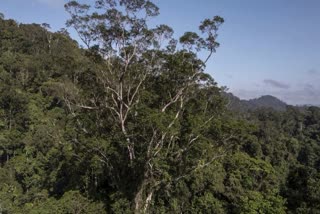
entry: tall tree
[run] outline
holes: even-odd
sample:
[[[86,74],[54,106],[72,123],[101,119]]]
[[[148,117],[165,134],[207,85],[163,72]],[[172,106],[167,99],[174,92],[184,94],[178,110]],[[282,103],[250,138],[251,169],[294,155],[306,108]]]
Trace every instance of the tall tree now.
[[[218,28],[225,21],[219,16],[203,21],[199,28],[202,37],[193,32],[187,32],[178,41],[173,38],[173,30],[165,25],[160,25],[155,28],[149,28],[148,19],[159,15],[159,8],[149,0],[97,0],[94,9],[89,5],[81,4],[76,1],[70,1],[65,7],[72,17],[66,25],[74,27],[95,64],[93,69],[95,77],[92,83],[96,86],[85,90],[81,84],[64,85],[65,94],[63,98],[70,111],[76,116],[80,111],[93,111],[97,113],[95,119],[102,126],[111,126],[122,135],[117,135],[118,139],[108,137],[110,141],[117,142],[120,155],[123,150],[122,146],[127,147],[127,158],[120,159],[128,162],[127,167],[133,178],[134,192],[133,198],[136,213],[143,213],[147,212],[155,194],[160,188],[182,178],[187,174],[211,164],[221,153],[209,153],[210,150],[214,150],[216,145],[204,135],[217,115],[215,110],[220,107],[221,102],[213,98],[219,93],[212,78],[203,72],[206,63],[219,45],[216,40]],[[208,55],[204,60],[199,59],[197,55],[200,51],[208,51]],[[110,159],[103,152],[99,154],[103,162],[110,163]],[[106,120],[100,114],[108,114],[112,116]],[[185,158],[195,156],[183,164]],[[81,128],[87,132],[86,126]]]

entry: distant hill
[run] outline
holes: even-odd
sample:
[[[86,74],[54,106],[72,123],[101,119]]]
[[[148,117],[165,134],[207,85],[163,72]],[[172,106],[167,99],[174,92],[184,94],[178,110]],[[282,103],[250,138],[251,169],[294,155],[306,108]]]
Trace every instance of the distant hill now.
[[[231,93],[226,93],[224,94],[228,101],[228,107],[232,110],[239,111],[243,111],[252,110],[260,108],[271,108],[278,111],[285,111],[287,106],[288,106],[286,103],[275,97],[270,95],[265,95],[258,98],[247,100],[243,100],[237,97]]]

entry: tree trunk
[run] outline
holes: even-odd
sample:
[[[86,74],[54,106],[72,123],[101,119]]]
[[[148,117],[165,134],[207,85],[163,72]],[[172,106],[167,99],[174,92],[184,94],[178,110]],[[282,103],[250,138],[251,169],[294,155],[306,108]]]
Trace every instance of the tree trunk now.
[[[137,193],[136,193],[134,201],[135,203],[135,214],[142,214],[144,210],[143,211],[144,203],[144,197],[146,186],[146,182],[144,179],[143,181],[139,188]]]
[[[148,187],[149,183],[148,185],[147,179],[144,179],[138,190],[138,191],[135,196],[134,203],[135,201],[135,209],[134,213],[137,214],[147,214],[148,212],[149,207],[152,200],[153,194],[153,190],[149,188]]]

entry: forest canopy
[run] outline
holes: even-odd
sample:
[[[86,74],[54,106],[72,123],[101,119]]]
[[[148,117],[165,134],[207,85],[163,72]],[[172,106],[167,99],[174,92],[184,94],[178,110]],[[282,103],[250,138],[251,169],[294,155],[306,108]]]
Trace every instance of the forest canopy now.
[[[288,106],[285,111],[278,111],[268,108],[261,108],[239,112],[230,109],[223,90],[205,70],[206,64],[219,47],[218,31],[225,20],[219,16],[203,20],[194,32],[187,32],[179,38],[174,37],[174,30],[166,25],[150,26],[147,21],[160,15],[159,8],[149,0],[97,0],[92,6],[71,1],[64,6],[70,17],[66,25],[76,30],[81,41],[72,40],[65,28],[53,33],[48,24],[23,24],[7,18],[0,13],[0,213],[244,213],[320,213],[320,109],[316,107],[299,108]]]

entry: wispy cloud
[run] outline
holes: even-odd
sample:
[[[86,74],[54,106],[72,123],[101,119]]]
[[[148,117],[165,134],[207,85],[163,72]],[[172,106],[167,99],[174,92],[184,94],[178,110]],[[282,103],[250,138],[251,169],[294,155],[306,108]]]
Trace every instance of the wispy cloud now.
[[[320,105],[320,88],[316,85],[308,83],[304,84],[302,84],[298,86],[298,85],[293,88],[289,90],[272,90],[264,88],[263,87],[257,90],[250,89],[244,90],[236,90],[230,91],[233,93],[243,99],[250,99],[259,97],[263,95],[271,95],[283,100],[289,104],[296,105],[302,105],[307,104]]]
[[[306,84],[304,87],[293,91],[289,91],[282,94],[279,94],[280,97],[284,99],[288,102],[294,104],[300,104],[298,105],[307,104],[320,105],[320,89],[313,86],[309,84]]]
[[[283,89],[289,89],[290,87],[290,85],[283,83],[282,82],[270,79],[265,79],[263,82],[267,85],[268,85],[274,88]]]
[[[226,73],[225,76],[229,79],[233,79],[233,75],[229,73]]]
[[[319,92],[315,86],[311,84],[305,84],[303,88],[303,90],[307,96],[309,96],[320,97],[320,93]]]
[[[270,78],[266,78],[261,81],[253,82],[247,86],[245,85],[241,87],[231,89],[230,91],[236,95],[243,99],[248,99],[257,98],[263,95],[271,95],[285,101],[286,103],[294,105],[301,105],[308,104],[320,106],[320,67],[311,67],[311,68],[303,70],[295,77],[290,77],[288,76],[286,81],[281,81],[275,78],[277,77]]]
[[[307,72],[308,75],[316,75],[320,74],[320,72],[317,70],[313,68],[311,70],[310,68]]]

